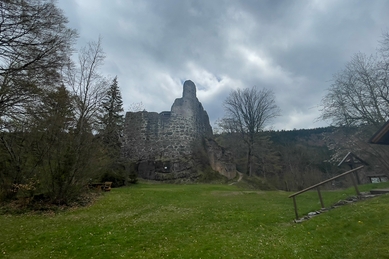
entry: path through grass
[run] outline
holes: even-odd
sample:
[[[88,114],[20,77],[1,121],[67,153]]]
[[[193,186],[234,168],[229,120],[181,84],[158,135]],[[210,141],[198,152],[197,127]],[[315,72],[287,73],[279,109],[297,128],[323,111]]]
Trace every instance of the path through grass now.
[[[389,258],[389,194],[335,209],[300,224],[293,223],[294,214],[292,200],[287,198],[290,193],[279,191],[264,192],[240,189],[236,186],[216,185],[180,185],[140,184],[127,188],[114,189],[101,197],[93,206],[51,215],[0,215],[0,223],[2,231],[0,238],[0,257],[9,258]],[[299,213],[303,215],[320,207],[316,192],[309,192],[298,197]],[[324,202],[328,205],[352,194],[352,190],[323,192]]]

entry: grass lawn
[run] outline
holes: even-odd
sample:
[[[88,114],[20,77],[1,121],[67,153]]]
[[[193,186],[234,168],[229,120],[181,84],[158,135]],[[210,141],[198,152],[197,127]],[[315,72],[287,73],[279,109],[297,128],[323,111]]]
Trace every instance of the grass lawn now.
[[[142,183],[126,188],[114,189],[100,197],[94,205],[54,214],[46,214],[0,215],[0,258],[389,258],[389,195],[384,195],[331,210],[300,224],[293,223],[294,216],[293,203],[288,197],[291,193],[279,191],[257,191],[241,189],[235,186],[195,184],[191,185],[150,184]],[[300,216],[319,209],[320,205],[316,192],[309,192],[297,197]],[[352,189],[341,191],[321,191],[326,206],[354,194]],[[371,189],[373,185],[359,187],[363,191]],[[381,188],[389,186],[389,184],[374,185]]]

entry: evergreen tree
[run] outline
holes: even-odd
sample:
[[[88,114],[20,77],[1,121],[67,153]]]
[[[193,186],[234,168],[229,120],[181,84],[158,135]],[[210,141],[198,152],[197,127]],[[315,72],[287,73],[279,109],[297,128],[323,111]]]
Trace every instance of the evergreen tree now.
[[[123,104],[121,94],[118,85],[117,77],[115,77],[112,82],[104,98],[103,99],[100,118],[100,134],[103,144],[106,149],[110,158],[120,156],[121,142],[121,138],[123,127],[124,122],[123,111]]]
[[[117,77],[115,77],[112,82],[103,99],[99,119],[100,128],[99,129],[99,135],[106,157],[106,161],[105,172],[102,176],[102,181],[111,181],[113,187],[121,186],[126,184],[126,182],[136,182],[136,177],[129,168],[131,166],[124,162],[121,156],[121,139],[124,123],[122,100],[121,94],[118,85]]]

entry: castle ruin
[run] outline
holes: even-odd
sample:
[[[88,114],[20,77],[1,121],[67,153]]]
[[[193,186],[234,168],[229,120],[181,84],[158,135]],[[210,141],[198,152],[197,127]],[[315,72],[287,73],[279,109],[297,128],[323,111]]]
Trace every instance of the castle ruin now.
[[[214,170],[230,179],[236,177],[236,169],[230,154],[221,147],[212,139],[213,135],[208,115],[196,96],[196,85],[190,80],[184,82],[182,97],[175,100],[170,111],[164,111],[160,113],[143,111],[137,112],[127,112],[125,118],[125,123],[123,139],[123,155],[127,158],[136,163],[136,170],[140,178],[155,180],[194,180],[198,177],[201,166],[208,165]]]

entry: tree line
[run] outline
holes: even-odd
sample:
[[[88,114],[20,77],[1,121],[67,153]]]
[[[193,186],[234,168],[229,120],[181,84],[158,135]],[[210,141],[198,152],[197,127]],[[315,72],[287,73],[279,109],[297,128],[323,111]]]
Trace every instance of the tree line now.
[[[123,125],[122,100],[117,78],[109,79],[99,71],[105,57],[100,39],[89,43],[78,52],[78,58],[75,63],[71,56],[75,54],[74,45],[78,36],[76,31],[67,27],[68,20],[52,0],[32,0],[26,1],[10,0],[0,2],[0,179],[0,200],[22,197],[32,198],[39,194],[48,201],[58,204],[69,203],[83,193],[90,182],[113,178],[119,185],[135,179],[123,176],[126,168],[120,157],[120,138]]]

